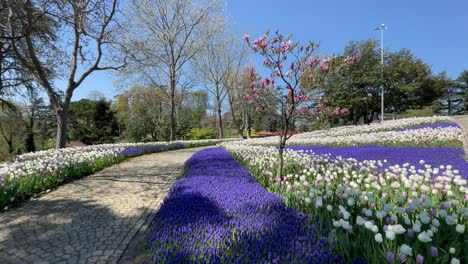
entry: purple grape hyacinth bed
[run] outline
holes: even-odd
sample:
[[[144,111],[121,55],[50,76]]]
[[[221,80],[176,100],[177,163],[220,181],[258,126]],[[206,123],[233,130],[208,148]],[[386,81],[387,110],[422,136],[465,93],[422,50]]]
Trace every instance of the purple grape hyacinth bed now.
[[[305,215],[293,209],[286,207],[282,198],[276,194],[270,193],[259,185],[253,176],[245,169],[227,152],[220,148],[212,148],[197,152],[187,161],[185,177],[173,185],[168,196],[150,224],[147,239],[151,263],[343,263],[342,257],[333,253],[333,247],[326,238],[322,237],[318,226]]]
[[[338,156],[345,158],[353,158],[360,161],[365,160],[387,160],[387,163],[385,163],[384,168],[392,165],[403,165],[404,163],[408,163],[418,169],[422,169],[427,163],[435,167],[451,165],[453,169],[459,170],[460,174],[466,179],[468,178],[468,163],[464,159],[464,153],[463,149],[448,147],[427,148],[419,147],[402,147],[380,146],[359,146],[341,147],[319,146],[288,146],[287,149],[298,151],[313,151],[315,154],[322,155],[330,154],[330,158],[334,159]],[[420,164],[420,160],[424,160],[426,164]]]

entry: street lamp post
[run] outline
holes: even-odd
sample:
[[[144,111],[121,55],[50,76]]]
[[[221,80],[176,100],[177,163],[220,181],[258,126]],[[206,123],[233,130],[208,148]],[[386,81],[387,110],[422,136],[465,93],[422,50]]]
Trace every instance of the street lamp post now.
[[[383,77],[384,59],[384,47],[383,43],[384,31],[388,28],[383,24],[382,24],[377,28],[374,30],[380,30],[381,36],[381,42],[380,40],[381,48],[381,77],[383,83]],[[384,87],[382,82],[381,91],[381,122],[385,121],[384,120]]]

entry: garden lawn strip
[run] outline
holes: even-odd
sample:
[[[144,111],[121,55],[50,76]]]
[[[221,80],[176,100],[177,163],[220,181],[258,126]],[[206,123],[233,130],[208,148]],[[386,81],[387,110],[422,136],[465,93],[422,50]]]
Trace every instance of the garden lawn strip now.
[[[283,199],[278,195],[269,192],[260,186],[249,172],[245,169],[227,152],[219,147],[196,152],[186,163],[187,170],[184,178],[174,184],[170,192],[150,225],[147,237],[150,259],[154,263],[341,263],[343,258],[333,253],[333,247],[326,238],[321,237],[321,231],[306,215],[285,206]]]
[[[451,166],[453,170],[458,170],[460,175],[468,180],[468,163],[464,159],[464,153],[463,149],[450,147],[433,147],[429,148],[421,147],[402,147],[380,146],[361,146],[341,147],[319,146],[288,146],[287,149],[297,151],[312,152],[318,155],[329,155],[330,159],[335,159],[339,156],[346,159],[351,158],[361,161],[368,160],[388,161],[380,168],[384,169],[394,165],[401,165],[408,163],[418,169],[424,169],[426,165],[431,165],[432,167]],[[422,159],[424,163],[420,162]]]

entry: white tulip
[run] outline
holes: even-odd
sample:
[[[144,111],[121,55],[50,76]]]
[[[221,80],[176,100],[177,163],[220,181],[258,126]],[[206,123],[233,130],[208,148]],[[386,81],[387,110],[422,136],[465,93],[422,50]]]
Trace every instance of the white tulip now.
[[[375,234],[374,239],[375,237],[376,242],[381,243],[383,242],[383,239],[381,234],[380,233],[376,233],[378,234]]]
[[[394,240],[395,238],[395,233],[393,231],[389,230],[388,230],[384,233],[386,234],[386,238],[390,240]]]
[[[432,241],[432,240],[428,234],[428,233],[424,231],[424,232],[419,233],[418,238],[421,242],[426,243]]]

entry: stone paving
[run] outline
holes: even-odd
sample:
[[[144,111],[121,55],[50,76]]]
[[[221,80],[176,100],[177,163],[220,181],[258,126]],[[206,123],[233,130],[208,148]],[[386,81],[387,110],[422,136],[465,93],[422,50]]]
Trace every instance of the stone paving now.
[[[465,153],[465,160],[468,160],[468,115],[459,115],[457,116],[452,116],[452,117],[458,125],[462,127],[464,135],[463,142]]]
[[[9,212],[0,214],[0,264],[19,263],[131,263],[142,260],[144,253],[142,246],[143,233],[148,222],[166,195],[170,186],[182,172],[183,163],[195,152],[202,148],[194,148],[151,154],[134,158],[108,168],[89,176],[62,186]]]

